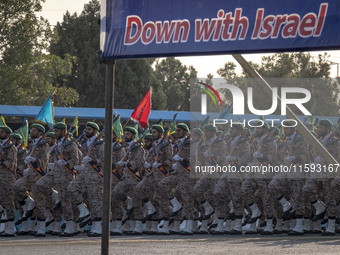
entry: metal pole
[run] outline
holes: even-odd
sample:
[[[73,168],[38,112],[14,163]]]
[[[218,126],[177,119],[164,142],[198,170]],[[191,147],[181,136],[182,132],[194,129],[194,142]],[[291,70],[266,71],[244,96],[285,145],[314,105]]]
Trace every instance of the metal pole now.
[[[104,181],[103,186],[104,190],[103,197],[102,228],[101,255],[109,255],[109,244],[110,234],[109,230],[110,220],[111,196],[112,162],[112,133],[113,111],[114,86],[115,70],[115,61],[110,61],[106,63],[106,70],[105,93],[105,140],[104,163]]]
[[[324,159],[327,164],[339,164],[334,158],[324,147],[313,135],[308,129],[292,111],[287,105],[287,117],[296,120],[298,124],[296,127],[297,129],[310,145],[312,145],[316,152]],[[265,92],[271,97],[272,95],[272,89],[271,87],[256,70],[254,70],[252,66],[239,54],[234,54],[236,55],[232,55],[235,59],[242,67],[248,74],[252,78],[254,78],[257,83],[263,90]],[[280,97],[278,97],[278,102],[281,103]]]

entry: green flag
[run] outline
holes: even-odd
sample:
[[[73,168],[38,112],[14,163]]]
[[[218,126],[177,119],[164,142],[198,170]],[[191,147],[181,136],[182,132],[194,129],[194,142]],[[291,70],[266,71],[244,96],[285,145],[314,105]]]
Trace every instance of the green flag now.
[[[120,115],[118,115],[114,117],[113,126],[113,130],[115,134],[118,138],[119,142],[122,142],[123,130],[120,120]]]
[[[72,126],[73,127],[75,128],[71,133],[73,136],[75,132],[76,136],[78,136],[78,127],[79,129],[78,121],[78,113],[74,119]]]
[[[1,114],[0,117],[0,126],[7,126],[4,118]]]
[[[28,139],[29,127],[27,119],[25,123],[20,129],[19,129],[17,133],[21,135],[22,137],[21,141],[22,147],[23,148],[27,148],[28,146]]]

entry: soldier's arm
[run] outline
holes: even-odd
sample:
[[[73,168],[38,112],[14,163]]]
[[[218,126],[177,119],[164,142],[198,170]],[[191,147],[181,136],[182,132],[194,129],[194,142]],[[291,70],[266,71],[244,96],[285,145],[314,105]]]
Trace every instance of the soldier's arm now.
[[[164,165],[168,167],[172,167],[171,166],[173,162],[173,152],[172,145],[170,144],[168,145],[163,149],[164,155],[164,162],[162,162],[163,164]]]
[[[36,160],[38,165],[45,169],[47,168],[47,165],[49,161],[49,158],[50,146],[46,143],[40,146],[39,145],[39,150],[37,154]]]
[[[17,159],[17,150],[15,146],[11,146],[8,150],[6,157],[5,159],[4,157],[3,166],[4,166],[8,169],[15,168]]]
[[[250,156],[250,147],[248,142],[245,142],[241,144],[241,149],[240,147],[241,152],[239,157],[238,158],[238,163],[241,165],[245,165],[249,162]]]
[[[273,141],[268,144],[267,153],[267,159],[269,164],[274,164],[272,163],[276,162],[277,156],[277,147],[276,142]]]
[[[133,152],[132,155],[129,160],[130,165],[134,168],[141,169],[143,168],[144,162],[144,149],[141,147],[139,147],[134,154]]]
[[[75,143],[71,143],[71,144],[66,147],[68,147],[67,149],[69,152],[70,157],[69,157],[67,162],[70,168],[73,168],[76,164],[77,166],[78,160],[79,162],[78,156],[77,147]]]

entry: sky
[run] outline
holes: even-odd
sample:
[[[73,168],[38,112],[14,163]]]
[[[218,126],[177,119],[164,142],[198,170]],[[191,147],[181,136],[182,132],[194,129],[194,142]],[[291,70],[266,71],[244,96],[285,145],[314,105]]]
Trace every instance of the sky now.
[[[223,67],[225,63],[231,61],[236,63],[236,62],[231,55],[217,55],[213,56],[182,57],[178,58],[184,65],[188,66],[192,65],[198,72],[198,78],[205,78],[209,73],[213,74],[215,78],[220,77],[217,73],[218,69]],[[43,6],[43,10],[38,15],[48,19],[51,25],[56,25],[58,21],[61,22],[63,17],[67,10],[71,13],[77,12],[79,14],[82,10],[85,4],[89,2],[89,0],[46,0]],[[261,63],[261,57],[271,55],[269,54],[244,54],[243,56],[246,60],[255,62],[256,63]],[[340,63],[340,51],[327,51],[330,56],[329,60],[336,63]],[[331,65],[331,77],[337,77],[337,65]],[[316,56],[319,54],[323,54],[323,52],[311,52],[312,56]],[[237,72],[240,73],[242,68],[237,64]]]

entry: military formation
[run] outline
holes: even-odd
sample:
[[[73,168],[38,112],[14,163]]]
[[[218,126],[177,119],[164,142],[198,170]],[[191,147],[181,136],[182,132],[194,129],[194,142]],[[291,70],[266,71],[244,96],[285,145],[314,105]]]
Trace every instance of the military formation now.
[[[269,235],[279,234],[298,235],[310,234],[335,235],[338,231],[337,227],[340,222],[340,179],[334,172],[320,176],[314,171],[272,172],[260,173],[239,171],[244,167],[280,166],[284,165],[294,169],[304,169],[310,166],[327,166],[324,160],[294,127],[284,127],[280,136],[280,130],[262,121],[262,125],[252,129],[245,127],[240,123],[233,124],[228,130],[220,130],[211,123],[191,129],[184,123],[178,123],[171,133],[160,124],[155,124],[141,136],[135,127],[127,126],[121,139],[113,128],[112,160],[111,235],[190,235],[197,234],[230,235],[254,234]],[[57,122],[49,132],[42,124],[34,123],[30,128],[30,143],[24,150],[21,143],[22,137],[7,126],[0,126],[0,236],[31,235],[42,238],[49,234],[67,238],[85,232],[90,237],[102,236],[102,217],[104,150],[103,132],[95,122],[87,122],[84,133],[74,139],[63,122]],[[335,159],[340,163],[340,138],[337,134],[337,130],[328,119],[319,120],[315,136]],[[208,166],[231,166],[238,171],[212,172],[196,171]]]

